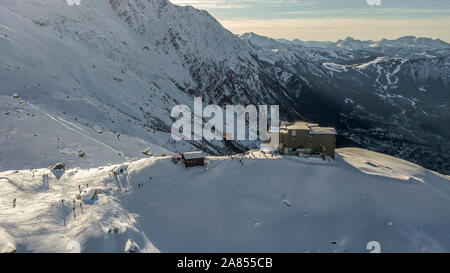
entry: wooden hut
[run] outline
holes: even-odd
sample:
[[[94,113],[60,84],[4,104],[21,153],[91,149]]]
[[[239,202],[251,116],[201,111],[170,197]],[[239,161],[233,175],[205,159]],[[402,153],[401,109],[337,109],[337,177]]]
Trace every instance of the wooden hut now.
[[[196,152],[191,152],[183,153],[182,156],[182,160],[186,167],[199,166],[204,166],[205,156],[203,152],[201,151],[194,151]]]

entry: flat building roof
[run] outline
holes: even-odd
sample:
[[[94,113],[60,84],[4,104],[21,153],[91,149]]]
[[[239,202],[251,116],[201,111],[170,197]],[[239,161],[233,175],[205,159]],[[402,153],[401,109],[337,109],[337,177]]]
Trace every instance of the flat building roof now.
[[[311,134],[322,135],[326,135],[324,134],[331,135],[336,135],[337,133],[335,129],[336,128],[330,127],[312,127],[310,128],[310,132]]]
[[[295,121],[288,125],[287,128],[289,130],[310,130],[310,127],[318,126],[318,124],[311,123],[302,121]]]
[[[196,151],[194,152],[187,152],[182,154],[184,158],[188,160],[191,159],[197,159],[204,158],[205,156],[203,152],[201,151]]]

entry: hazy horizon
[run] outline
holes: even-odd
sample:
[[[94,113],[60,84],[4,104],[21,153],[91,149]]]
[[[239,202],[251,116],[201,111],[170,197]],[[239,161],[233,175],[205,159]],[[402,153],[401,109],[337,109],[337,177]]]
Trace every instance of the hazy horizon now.
[[[384,39],[395,39],[406,36],[410,36],[440,39],[446,42],[450,42],[450,0],[431,0],[427,1],[409,0],[344,0],[340,1],[330,0],[248,0],[244,1],[234,0],[170,0],[173,4],[187,5],[206,10],[213,16],[226,28],[232,32],[238,34],[249,32],[278,39],[282,38],[290,40],[297,39],[304,41],[336,41],[351,37],[360,40],[369,40],[378,41]]]

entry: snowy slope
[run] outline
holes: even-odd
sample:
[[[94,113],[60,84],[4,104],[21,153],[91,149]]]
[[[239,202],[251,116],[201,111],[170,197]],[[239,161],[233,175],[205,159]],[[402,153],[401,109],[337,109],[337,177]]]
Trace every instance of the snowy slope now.
[[[450,179],[403,160],[357,148],[339,150],[337,160],[329,162],[318,158],[268,157],[255,151],[243,158],[244,166],[239,163],[240,158],[210,157],[207,167],[186,168],[181,164],[172,164],[170,157],[155,157],[112,166],[89,169],[70,169],[55,175],[48,169],[8,171],[0,173],[1,190],[0,213],[0,251],[65,252],[70,241],[80,242],[82,252],[124,252],[127,243],[136,245],[137,251],[150,252],[365,252],[368,241],[379,241],[383,252],[446,252],[450,250],[450,238],[447,231],[450,226]],[[76,199],[79,193],[78,185],[82,186],[81,200]],[[42,174],[49,174],[48,181],[42,178]],[[71,210],[76,198],[75,213]],[[16,197],[16,206],[11,202]]]
[[[80,135],[76,131],[62,127],[57,120],[74,127],[91,132],[99,128],[105,134],[94,136],[98,140],[95,147],[87,142],[73,144],[71,148],[66,146],[73,142],[73,138],[64,140],[66,144],[64,149],[81,150],[90,150],[91,157],[96,149],[106,148],[98,142],[108,142],[110,151],[116,154],[119,150],[125,158],[144,157],[138,150],[150,148],[154,144],[175,151],[188,151],[196,148],[190,143],[174,143],[170,135],[170,111],[173,106],[179,104],[193,105],[192,95],[188,89],[198,90],[191,74],[192,67],[187,67],[188,60],[193,58],[193,65],[203,65],[195,56],[201,56],[205,62],[216,62],[228,67],[235,67],[238,59],[246,56],[236,55],[234,50],[244,43],[222,27],[207,13],[188,8],[175,6],[166,1],[88,1],[80,6],[68,6],[64,1],[42,0],[13,1],[5,0],[0,3],[0,82],[1,110],[0,121],[2,133],[0,140],[0,153],[7,154],[15,150],[23,162],[10,162],[3,157],[0,170],[45,166],[49,160],[35,161],[45,154],[54,161],[66,160],[67,156],[54,158],[49,150],[59,149],[55,140],[58,136]],[[116,155],[103,154],[96,157],[91,166],[97,166],[107,163],[117,163]],[[14,131],[27,136],[39,132],[34,142],[39,141],[40,147],[22,145],[28,138],[16,138]],[[225,145],[219,142],[214,145],[195,143],[211,153],[222,153]],[[69,158],[79,167],[88,167],[86,159]],[[137,22],[129,22],[130,18],[141,21],[149,29],[145,31],[136,26]],[[177,33],[184,42],[179,45],[169,36]],[[26,114],[32,111],[43,115],[20,117],[16,111]],[[213,43],[204,37],[216,32],[217,36]],[[223,39],[237,42],[236,47],[230,47]],[[9,99],[15,92],[21,97],[16,101]],[[179,20],[177,27],[170,23],[174,17]],[[120,134],[122,142],[115,141],[114,134]],[[131,17],[122,18],[126,12],[133,13]],[[15,112],[7,117],[6,112]],[[38,156],[35,149],[40,149]],[[197,81],[208,81],[201,78]]]
[[[11,97],[0,96],[2,102],[0,106],[1,120],[0,135],[0,157],[0,171],[15,169],[31,169],[52,166],[59,162],[64,162],[69,168],[76,167],[89,168],[113,163],[117,164],[132,158],[142,158],[147,156],[141,153],[150,150],[154,155],[161,154],[169,154],[171,153],[157,144],[165,135],[155,133],[151,138],[153,142],[149,143],[149,136],[145,140],[137,137],[133,137],[104,130],[97,124],[81,124],[63,114],[49,114],[46,110],[25,101],[19,98],[15,99]]]
[[[222,27],[217,21],[206,12],[189,7],[176,6],[165,0],[92,0],[77,6],[68,6],[64,0],[5,0],[0,3],[0,97],[9,97],[16,92],[27,103],[35,106],[54,117],[67,120],[78,126],[99,127],[106,132],[120,132],[121,136],[140,139],[148,143],[154,143],[172,151],[187,151],[200,148],[210,153],[219,154],[229,153],[231,148],[221,142],[174,143],[169,133],[173,121],[170,114],[172,107],[179,104],[193,105],[193,96],[201,96],[206,104],[278,104],[286,102],[283,111],[296,117],[295,102],[278,89],[278,85],[267,85],[264,81],[275,81],[275,75],[260,77],[261,70],[252,51],[241,39]],[[125,156],[134,157],[134,153],[128,154],[124,150]],[[5,117],[1,114],[0,122],[4,122]],[[118,151],[121,147],[112,147]]]

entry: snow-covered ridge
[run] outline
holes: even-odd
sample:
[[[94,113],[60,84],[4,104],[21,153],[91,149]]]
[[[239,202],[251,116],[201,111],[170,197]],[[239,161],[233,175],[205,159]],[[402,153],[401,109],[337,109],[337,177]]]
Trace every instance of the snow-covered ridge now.
[[[431,50],[448,49],[450,48],[450,44],[440,39],[436,39],[420,37],[409,36],[406,36],[391,40],[387,39],[383,39],[378,41],[366,40],[360,40],[349,37],[343,40],[339,40],[335,42],[302,41],[298,39],[295,39],[291,41],[284,39],[277,40],[280,42],[300,45],[308,47],[337,47],[354,50],[362,49],[390,47],[393,48],[407,48],[426,49]]]
[[[0,251],[69,252],[70,242],[79,242],[82,252],[125,252],[132,244],[134,250],[140,252],[365,252],[368,241],[380,241],[383,252],[449,252],[450,240],[446,234],[450,225],[450,179],[399,159],[359,149],[340,149],[336,161],[323,161],[319,158],[273,157],[254,151],[242,157],[209,157],[207,167],[186,168],[180,163],[174,165],[170,157],[156,157],[115,165],[89,169],[68,169],[61,171],[45,169],[23,170],[0,172],[1,193],[0,206]]]

